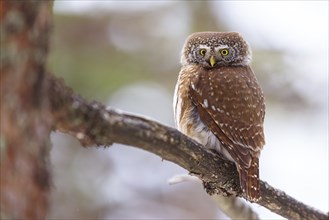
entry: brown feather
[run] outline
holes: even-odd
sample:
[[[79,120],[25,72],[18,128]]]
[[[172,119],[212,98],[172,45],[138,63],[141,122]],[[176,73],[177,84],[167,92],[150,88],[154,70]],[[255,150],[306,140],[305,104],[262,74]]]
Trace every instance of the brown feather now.
[[[246,193],[249,200],[256,201],[260,196],[259,192],[258,161],[260,151],[265,143],[264,138],[263,125],[265,109],[263,94],[252,71],[249,67],[224,67],[206,70],[204,68],[195,66],[197,74],[190,75],[190,97],[196,106],[202,122],[208,126],[209,128],[219,140],[221,144],[229,153],[237,165],[240,176],[240,183],[242,188]]]
[[[264,97],[261,89],[249,65],[251,61],[251,50],[248,44],[238,32],[202,32],[190,35],[184,45],[181,58],[182,69],[181,69],[175,91],[174,103],[175,121],[179,130],[208,148],[212,148],[236,163],[239,174],[241,187],[250,201],[255,201],[260,198],[259,185],[259,172],[258,167],[260,152],[265,143],[263,127],[265,110]],[[225,55],[221,53],[222,49],[230,51]]]

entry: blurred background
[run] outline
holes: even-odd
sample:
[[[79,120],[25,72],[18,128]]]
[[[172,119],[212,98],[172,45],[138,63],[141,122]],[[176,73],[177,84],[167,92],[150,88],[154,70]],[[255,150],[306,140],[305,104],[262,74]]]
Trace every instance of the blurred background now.
[[[261,179],[305,203],[323,211],[328,212],[328,1],[213,1],[54,1],[54,28],[48,67],[57,75],[64,78],[67,84],[89,100],[97,100],[119,109],[149,117],[173,127],[172,97],[179,69],[180,52],[185,39],[189,34],[199,31],[239,31],[249,42],[253,51],[252,67],[264,91],[267,105],[265,123],[266,145],[260,158],[260,171]],[[167,180],[174,175],[188,172],[169,161],[162,161],[160,157],[132,147],[114,144],[111,148],[82,148],[74,138],[60,133],[52,134],[53,148],[51,154],[53,181],[53,186],[49,219],[84,219],[88,218],[109,219],[113,218],[155,219],[227,219],[206,194],[199,183],[185,183],[169,186]],[[283,218],[257,205],[253,206],[262,219],[279,219]]]

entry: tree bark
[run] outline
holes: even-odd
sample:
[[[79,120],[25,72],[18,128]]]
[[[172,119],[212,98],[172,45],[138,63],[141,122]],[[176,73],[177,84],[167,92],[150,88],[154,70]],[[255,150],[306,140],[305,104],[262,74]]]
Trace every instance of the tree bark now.
[[[1,134],[0,138],[1,150],[0,170],[1,178],[0,182],[1,190],[0,198],[1,210],[0,215],[1,219],[5,218],[20,219],[39,219],[44,218],[47,212],[50,181],[49,168],[49,152],[50,148],[49,135],[51,128],[51,118],[48,97],[44,95],[48,88],[45,79],[45,65],[48,48],[48,40],[51,22],[51,2],[45,1],[1,1],[1,9],[0,13],[1,23],[1,101]]]

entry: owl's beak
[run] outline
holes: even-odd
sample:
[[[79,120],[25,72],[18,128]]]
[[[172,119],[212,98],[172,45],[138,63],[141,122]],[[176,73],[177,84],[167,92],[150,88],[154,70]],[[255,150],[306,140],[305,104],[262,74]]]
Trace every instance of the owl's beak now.
[[[215,57],[213,56],[211,56],[209,60],[209,62],[212,68],[213,66],[214,68],[214,66],[216,63],[217,62]]]

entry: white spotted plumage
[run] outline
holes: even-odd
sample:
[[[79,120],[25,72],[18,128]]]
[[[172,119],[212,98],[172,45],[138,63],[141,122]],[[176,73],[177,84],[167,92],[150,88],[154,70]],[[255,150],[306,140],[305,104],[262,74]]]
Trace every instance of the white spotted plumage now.
[[[192,100],[181,97],[180,91],[179,87],[185,86],[177,83],[175,89],[173,102],[175,125],[180,131],[196,141],[206,147],[206,148],[213,149],[223,154],[228,160],[234,161],[230,155],[226,150],[222,148],[219,140],[218,139],[201,120],[197,112],[197,108],[190,108],[182,111],[182,106],[189,105],[187,106],[192,106]],[[194,88],[191,86],[192,90]],[[188,120],[193,118],[193,120]]]
[[[234,162],[238,168],[241,186],[250,201],[256,201],[260,198],[258,170],[258,161],[261,149],[265,143],[264,138],[263,125],[265,110],[263,94],[249,65],[251,60],[251,51],[248,44],[239,33],[231,32],[202,32],[191,35],[186,41],[182,51],[181,63],[182,67],[175,90],[174,99],[174,110],[176,126],[181,132],[194,139],[206,147],[215,149]]]

